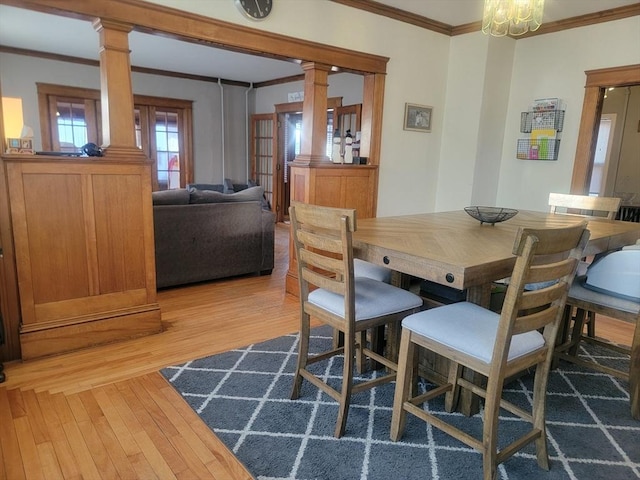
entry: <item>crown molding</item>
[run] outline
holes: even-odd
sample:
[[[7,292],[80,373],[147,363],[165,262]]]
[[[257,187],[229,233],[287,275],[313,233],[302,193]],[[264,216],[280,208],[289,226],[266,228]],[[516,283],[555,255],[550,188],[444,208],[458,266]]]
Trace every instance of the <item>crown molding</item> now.
[[[330,1],[354,8],[400,21],[443,34],[450,35],[453,27],[450,25],[427,18],[404,10],[389,6],[370,0],[330,0]]]
[[[337,3],[400,21],[442,34],[453,36],[481,31],[481,21],[469,23],[457,26],[453,26],[437,21],[371,0],[329,0]],[[633,16],[640,15],[640,2],[630,5],[565,19],[543,24],[537,31],[511,38],[518,39],[544,34],[606,22],[617,20]]]

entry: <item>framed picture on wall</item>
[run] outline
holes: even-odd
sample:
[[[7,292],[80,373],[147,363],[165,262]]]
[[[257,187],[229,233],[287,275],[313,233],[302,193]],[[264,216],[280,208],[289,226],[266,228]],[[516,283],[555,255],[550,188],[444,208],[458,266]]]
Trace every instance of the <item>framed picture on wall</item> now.
[[[434,107],[409,103],[405,103],[404,130],[424,132],[431,132],[432,118],[432,111]]]

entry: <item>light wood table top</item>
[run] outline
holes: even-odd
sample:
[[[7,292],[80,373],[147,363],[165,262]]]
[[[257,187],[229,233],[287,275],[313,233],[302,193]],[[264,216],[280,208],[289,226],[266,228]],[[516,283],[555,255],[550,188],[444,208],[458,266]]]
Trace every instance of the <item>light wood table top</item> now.
[[[462,290],[485,285],[510,275],[516,259],[512,252],[515,237],[519,227],[548,228],[567,226],[587,220],[591,235],[585,254],[589,255],[611,250],[633,243],[640,238],[640,223],[616,221],[603,218],[530,211],[521,211],[512,219],[493,225],[480,223],[462,210],[456,211],[400,216],[358,219],[354,240],[355,255],[359,258],[388,267],[394,270]]]

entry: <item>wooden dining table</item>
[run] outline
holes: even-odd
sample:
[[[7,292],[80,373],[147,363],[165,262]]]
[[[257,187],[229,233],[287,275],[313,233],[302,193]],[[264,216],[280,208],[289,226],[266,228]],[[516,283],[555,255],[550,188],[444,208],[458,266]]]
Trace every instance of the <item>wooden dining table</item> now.
[[[530,211],[521,211],[514,217],[506,221],[494,224],[482,224],[462,210],[432,213],[360,219],[353,237],[354,255],[358,258],[387,267],[397,272],[461,290],[466,290],[466,300],[488,307],[490,303],[492,282],[509,277],[516,262],[512,251],[517,232],[520,227],[542,228],[557,228],[576,224],[587,220],[591,237],[585,250],[586,256],[609,251],[634,243],[640,238],[640,223],[609,220],[603,217],[586,217],[577,215]],[[461,400],[460,410],[467,414],[472,414],[475,408],[470,396]],[[640,365],[640,359],[632,360],[632,365]]]

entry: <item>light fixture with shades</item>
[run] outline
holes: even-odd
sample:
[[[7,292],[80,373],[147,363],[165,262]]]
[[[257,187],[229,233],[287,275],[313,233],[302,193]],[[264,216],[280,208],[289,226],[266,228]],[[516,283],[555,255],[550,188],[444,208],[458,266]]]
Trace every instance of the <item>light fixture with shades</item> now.
[[[494,36],[503,36],[508,35],[515,36],[522,35],[530,31],[534,31],[538,29],[542,22],[544,4],[544,0],[485,0],[482,24],[482,32]]]

